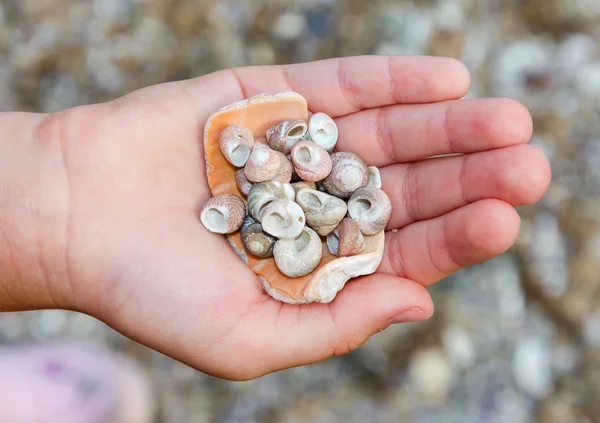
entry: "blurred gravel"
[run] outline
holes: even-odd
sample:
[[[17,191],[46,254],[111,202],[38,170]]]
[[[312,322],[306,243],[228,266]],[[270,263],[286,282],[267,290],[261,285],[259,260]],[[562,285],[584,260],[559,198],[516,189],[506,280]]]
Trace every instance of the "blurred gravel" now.
[[[76,105],[107,100],[149,84],[196,76],[225,67],[252,64],[285,63],[367,53],[444,55],[462,59],[472,71],[473,85],[468,97],[510,96],[526,104],[535,118],[534,144],[543,149],[552,160],[553,183],[547,196],[537,205],[519,209],[523,222],[518,244],[498,259],[462,271],[432,289],[437,313],[429,322],[390,328],[371,339],[365,346],[346,356],[315,365],[282,372],[249,382],[231,383],[205,376],[129,341],[89,317],[54,311],[0,316],[0,342],[65,338],[97,341],[137,357],[155,378],[161,412],[159,422],[397,422],[588,423],[600,421],[600,70],[600,3],[596,0],[426,0],[422,1],[362,0],[277,0],[158,0],[3,0],[0,4],[0,110],[54,111]]]

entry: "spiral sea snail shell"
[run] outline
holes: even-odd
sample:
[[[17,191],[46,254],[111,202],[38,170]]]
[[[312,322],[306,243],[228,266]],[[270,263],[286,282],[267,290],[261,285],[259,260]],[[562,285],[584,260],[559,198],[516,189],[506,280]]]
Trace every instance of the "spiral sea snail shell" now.
[[[274,256],[277,267],[284,274],[291,278],[298,278],[309,274],[318,266],[322,258],[322,245],[321,240],[317,233],[309,227],[304,227],[299,235],[293,238],[287,239],[281,239],[276,242],[274,249]]]
[[[358,155],[348,152],[338,152],[331,155],[332,163],[332,170],[329,176],[323,181],[323,185],[327,192],[337,197],[344,199],[348,199],[352,194],[356,190],[367,185],[368,181],[368,172],[366,164]]]
[[[364,187],[357,190],[351,197],[348,202],[348,215],[357,222],[363,235],[374,235],[382,231],[386,226],[390,218],[391,212],[391,201],[385,192],[380,189],[373,187]]]
[[[250,216],[247,216],[242,226],[240,231],[242,243],[248,251],[256,257],[264,258],[273,257],[273,249],[277,240],[276,238],[264,232],[260,223],[255,220]]]
[[[327,236],[327,244],[330,252],[339,257],[346,257],[356,255],[361,253],[365,250],[366,246],[364,237],[357,222],[350,218],[344,218],[336,229]]]
[[[290,184],[277,181],[268,181],[262,183],[254,184],[250,190],[248,196],[248,212],[253,218],[259,222],[262,220],[262,213],[265,207],[272,201],[286,199],[291,200],[295,200],[295,192]]]
[[[325,236],[334,230],[345,216],[347,212],[347,205],[343,200],[325,193],[312,189],[304,189],[298,191],[296,195],[296,201],[304,211],[306,218],[306,224],[316,231],[320,236]]]
[[[305,141],[298,141],[291,150],[291,157],[295,171],[302,180],[310,182],[314,182],[324,180],[331,172],[333,164],[329,153],[323,148],[316,144]]]
[[[285,199],[273,201],[266,206],[262,213],[262,229],[267,233],[281,239],[293,238],[299,235],[305,226],[305,215],[301,207],[293,201]]]
[[[338,140],[338,128],[334,120],[325,113],[319,112],[312,116],[309,122],[309,132],[312,142],[320,146],[329,152],[333,151]]]
[[[253,185],[250,181],[246,178],[244,169],[239,169],[238,171],[237,169],[235,176],[236,184],[238,189],[243,195],[248,196],[248,194]]]
[[[307,132],[308,128],[306,121],[302,120],[289,120],[277,124],[271,127],[267,132],[267,138],[269,146],[273,149],[287,155],[291,150],[295,143],[303,139],[303,138]]]
[[[200,216],[201,221],[205,228],[214,233],[225,234],[229,234],[239,230],[244,221],[246,214],[246,206],[243,200],[238,196],[231,194],[225,194],[216,197],[212,197],[204,206],[201,211]]]
[[[370,166],[369,168],[368,166],[368,182],[367,186],[372,187],[379,188],[379,190],[382,186],[382,183],[380,173],[378,168],[374,166]]]
[[[224,157],[233,165],[237,167],[243,167],[246,163],[250,155],[255,142],[252,132],[248,129],[238,125],[229,125],[222,130],[219,136],[219,143],[220,149]]]
[[[269,148],[255,148],[250,155],[245,166],[245,175],[248,180],[255,183],[269,181],[273,181],[290,182],[292,175],[292,165],[284,154]]]

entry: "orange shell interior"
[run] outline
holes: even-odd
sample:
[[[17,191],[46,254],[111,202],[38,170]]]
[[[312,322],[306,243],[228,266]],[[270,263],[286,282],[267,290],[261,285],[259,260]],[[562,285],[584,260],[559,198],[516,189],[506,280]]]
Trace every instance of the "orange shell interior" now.
[[[246,101],[234,104],[223,109],[211,116],[205,129],[205,151],[208,182],[213,196],[229,193],[237,195],[246,200],[245,196],[239,192],[235,180],[235,173],[238,169],[229,163],[221,153],[219,145],[219,134],[227,125],[236,124],[245,127],[252,131],[255,137],[264,137],[268,129],[275,124],[285,120],[308,119],[308,109],[306,100],[297,93],[286,92],[276,94],[253,97]],[[325,242],[323,242],[323,258],[318,267],[309,275],[299,278],[290,278],[279,271],[273,258],[258,258],[247,252],[243,245],[239,231],[228,236],[235,244],[238,249],[245,251],[248,257],[248,264],[256,274],[263,277],[273,289],[293,300],[301,299],[311,279],[312,275],[325,265],[338,258],[330,253]]]

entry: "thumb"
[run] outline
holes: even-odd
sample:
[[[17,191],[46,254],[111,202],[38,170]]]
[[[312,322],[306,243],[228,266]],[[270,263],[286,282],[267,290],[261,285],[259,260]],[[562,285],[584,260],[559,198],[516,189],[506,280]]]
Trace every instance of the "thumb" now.
[[[236,374],[235,378],[248,379],[278,370],[321,361],[334,356],[343,355],[359,347],[374,334],[386,328],[391,324],[416,321],[428,319],[433,313],[433,303],[426,289],[418,283],[402,278],[381,274],[375,274],[352,281],[341,291],[331,304],[288,305],[271,301],[264,302],[262,307],[244,320],[244,328],[236,333],[245,338],[233,341],[247,347],[245,354],[244,366],[235,366],[244,369],[243,374]]]

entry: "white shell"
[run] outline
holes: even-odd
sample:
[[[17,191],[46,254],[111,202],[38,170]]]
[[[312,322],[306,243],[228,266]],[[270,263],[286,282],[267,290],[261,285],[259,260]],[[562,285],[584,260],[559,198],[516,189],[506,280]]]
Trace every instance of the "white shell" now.
[[[380,173],[378,168],[374,166],[370,166],[367,170],[368,170],[368,182],[367,186],[376,188],[381,189],[382,185],[382,183]]]
[[[339,134],[337,125],[334,120],[325,113],[319,112],[312,116],[309,122],[309,132],[311,140],[318,145],[322,147],[329,152],[333,151],[337,143]]]
[[[276,242],[273,252],[276,264],[279,270],[290,278],[296,278],[308,275],[318,266],[322,258],[322,246],[321,239],[315,231],[308,227],[304,227],[299,235],[290,239],[281,239]]]
[[[306,218],[306,224],[316,231],[320,236],[325,236],[334,230],[346,215],[347,211],[347,205],[343,200],[333,196],[316,190],[306,188],[298,191],[296,195],[296,201],[304,211]]]
[[[246,214],[246,206],[243,200],[238,196],[231,194],[225,194],[219,196],[210,198],[201,210],[200,219],[205,228],[214,233],[225,234],[229,234],[239,230],[244,221]]]
[[[286,199],[291,200],[295,200],[295,191],[291,185],[287,183],[276,181],[269,181],[253,185],[248,194],[248,212],[253,218],[259,222],[262,222],[262,213],[267,205],[272,201]]]
[[[264,209],[261,215],[262,219],[262,227],[264,232],[281,239],[293,238],[299,235],[305,226],[306,220],[303,210],[297,203],[289,200],[277,200],[268,204]]]
[[[254,138],[252,132],[246,128],[236,125],[229,125],[222,130],[219,137],[219,145],[222,153],[227,160],[233,165],[237,167],[242,167],[246,164],[254,145]]]
[[[320,146],[306,141],[298,141],[291,150],[291,157],[294,167],[295,172],[302,180],[310,182],[315,182],[323,180],[330,174],[333,166],[332,160],[328,152]]]
[[[391,216],[391,202],[388,196],[383,190],[372,187],[364,187],[357,190],[348,201],[348,215],[357,222],[360,227],[361,232],[365,235],[374,235],[384,230]]]

